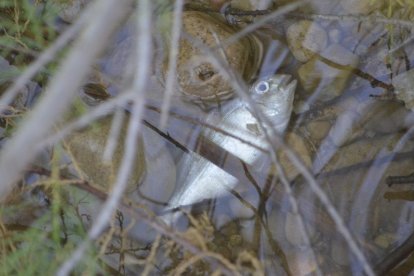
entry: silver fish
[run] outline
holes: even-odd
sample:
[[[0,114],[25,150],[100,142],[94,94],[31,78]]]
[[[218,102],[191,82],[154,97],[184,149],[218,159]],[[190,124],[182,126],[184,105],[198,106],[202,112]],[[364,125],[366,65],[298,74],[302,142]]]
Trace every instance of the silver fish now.
[[[270,126],[265,125],[266,128],[271,128],[281,135],[284,132],[289,122],[293,107],[294,94],[297,84],[296,80],[289,82],[291,77],[288,75],[273,75],[273,76],[260,79],[253,84],[250,90],[250,94],[258,110],[271,122]],[[235,102],[232,109],[227,111],[220,121],[209,118],[208,122],[219,128],[224,130],[243,140],[251,143],[259,147],[267,149],[269,146],[266,141],[264,133],[257,120],[250,111],[246,103],[240,101]],[[220,147],[241,159],[247,164],[252,165],[256,163],[264,153],[237,139],[228,136],[222,133],[211,130],[209,130],[204,133],[205,138],[211,141]]]
[[[170,200],[166,211],[182,206],[190,205],[206,199],[215,198],[223,195],[237,185],[238,179],[228,173],[209,161],[195,153],[191,153],[186,155],[180,163],[177,184],[179,185]],[[255,82],[250,89],[251,96],[257,107],[271,121],[273,129],[282,134],[287,127],[293,107],[294,92],[296,87],[296,80],[289,82],[291,76],[285,75],[273,75]],[[262,147],[267,144],[256,119],[252,114],[246,104],[242,100],[234,99],[226,109],[225,115],[218,119],[214,114],[209,116],[207,122],[227,131],[243,139]],[[253,164],[264,155],[262,152],[238,140],[212,130],[204,131],[204,136],[221,147],[249,164]],[[170,223],[175,221],[178,215],[166,216],[163,219]]]

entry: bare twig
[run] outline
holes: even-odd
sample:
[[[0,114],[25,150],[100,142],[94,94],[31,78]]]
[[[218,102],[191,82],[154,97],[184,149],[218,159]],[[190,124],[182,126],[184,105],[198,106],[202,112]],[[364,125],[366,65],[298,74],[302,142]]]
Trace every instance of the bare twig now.
[[[160,124],[160,128],[164,129],[166,125],[168,117],[171,102],[171,98],[174,92],[176,85],[176,67],[178,52],[179,43],[181,28],[181,23],[183,4],[183,0],[178,0],[175,2],[173,18],[172,35],[170,42],[170,47],[168,67],[165,93],[163,99],[163,103],[161,113]]]

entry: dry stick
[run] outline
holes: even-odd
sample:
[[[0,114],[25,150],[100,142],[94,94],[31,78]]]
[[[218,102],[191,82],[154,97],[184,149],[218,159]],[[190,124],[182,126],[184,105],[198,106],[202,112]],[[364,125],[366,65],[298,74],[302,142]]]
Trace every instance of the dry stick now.
[[[253,102],[245,91],[247,91],[240,81],[212,51],[200,43],[199,47],[203,49],[212,59],[213,63],[218,70],[225,76],[227,80],[231,82],[233,88],[248,105],[252,113],[258,120],[259,126],[263,129],[267,141],[272,148],[271,155],[272,160],[276,166],[278,172],[281,177],[282,182],[287,189],[288,194],[290,188],[285,178],[281,167],[277,160],[276,152],[279,147],[284,149],[289,159],[297,168],[307,181],[313,191],[327,210],[327,211],[335,223],[339,231],[343,236],[347,242],[351,250],[362,266],[366,274],[371,275],[375,275],[372,269],[368,263],[364,255],[358,246],[344,222],[334,207],[325,193],[321,188],[312,174],[303,163],[290,148],[288,148],[280,136],[271,129],[266,129],[265,125],[271,125],[271,122],[257,110]],[[270,137],[274,138],[273,141]]]
[[[55,122],[61,117],[72,101],[82,80],[88,72],[92,63],[104,48],[105,44],[116,26],[127,13],[128,9],[122,7],[127,6],[128,2],[125,2],[120,6],[117,1],[111,0],[100,1],[89,7],[84,14],[97,14],[98,16],[89,17],[90,22],[86,27],[82,35],[73,47],[73,49],[64,61],[60,69],[52,80],[49,87],[34,109],[26,116],[25,120],[17,130],[13,138],[6,143],[0,157],[0,174],[2,177],[2,182],[0,188],[0,200],[4,200],[12,189],[24,168],[34,157],[37,153],[36,148],[50,130]],[[115,20],[107,20],[112,17]]]
[[[160,128],[164,129],[167,123],[168,115],[170,108],[171,102],[171,98],[174,92],[176,85],[176,67],[178,52],[179,43],[181,28],[181,24],[183,4],[183,0],[177,0],[175,3],[173,16],[174,15],[173,21],[171,42],[170,47],[169,58],[167,75],[166,86],[162,107],[160,122]]]
[[[93,16],[94,10],[91,8],[82,13],[77,21],[61,34],[51,46],[42,52],[36,60],[15,80],[12,86],[5,91],[0,100],[0,113],[2,113],[5,109],[16,96],[19,92],[35,75],[42,67],[50,62],[55,56],[59,50],[67,46],[69,42],[84,26],[87,21]]]

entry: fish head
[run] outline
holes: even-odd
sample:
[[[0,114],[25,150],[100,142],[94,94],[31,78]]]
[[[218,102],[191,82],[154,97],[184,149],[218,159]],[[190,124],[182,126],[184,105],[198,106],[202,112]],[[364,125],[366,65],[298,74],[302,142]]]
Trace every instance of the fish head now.
[[[259,79],[253,84],[250,90],[251,96],[257,107],[268,119],[276,130],[281,133],[285,130],[290,119],[290,116],[292,112],[293,106],[294,95],[297,84],[297,80],[291,80],[291,75],[276,74]]]

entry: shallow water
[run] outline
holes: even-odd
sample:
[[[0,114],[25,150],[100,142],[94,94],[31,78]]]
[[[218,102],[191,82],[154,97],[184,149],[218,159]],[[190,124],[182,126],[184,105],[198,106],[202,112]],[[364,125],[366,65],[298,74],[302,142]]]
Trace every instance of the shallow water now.
[[[164,86],[161,65],[166,53],[158,35],[154,31],[154,68],[148,91],[142,142],[145,153],[138,155],[146,171],[139,176],[139,185],[125,196],[133,203],[122,207],[111,227],[117,231],[113,236],[104,259],[107,265],[121,273],[132,274],[144,269],[139,262],[150,254],[149,245],[159,248],[155,254],[153,274],[161,274],[181,269],[192,274],[209,274],[218,269],[283,275],[330,274],[336,275],[363,274],[361,262],[349,248],[349,242],[344,239],[330,215],[331,211],[323,204],[307,181],[282,152],[278,154],[296,200],[293,204],[269,155],[269,146],[266,154],[261,152],[258,162],[252,165],[244,163],[236,153],[230,153],[207,139],[206,131],[221,131],[222,123],[210,124],[207,116],[222,117],[237,98],[206,108],[185,98],[176,89],[172,99],[168,122],[163,130],[160,125],[160,117],[164,96]],[[357,14],[357,10],[349,8],[348,1],[314,1],[290,15],[269,22],[254,32],[264,44],[263,61],[255,79],[275,73],[292,75],[298,82],[290,122],[284,135],[286,143],[298,154],[343,220],[372,269],[379,273],[388,273],[398,262],[385,267],[385,262],[395,258],[406,259],[393,254],[413,233],[412,183],[387,185],[388,176],[404,176],[412,173],[414,144],[412,138],[413,115],[406,91],[392,92],[395,76],[411,69],[412,42],[390,54],[390,48],[398,47],[407,37],[408,31],[398,25],[393,26],[391,37],[390,26],[365,20],[367,16],[379,13],[384,8],[359,6],[360,18],[315,17],[303,24],[304,14]],[[130,207],[138,211],[148,209],[161,219],[172,212],[168,207],[168,199],[182,187],[181,179],[191,167],[188,154],[210,166],[210,161],[223,171],[223,175],[235,177],[238,182],[235,187],[217,196],[182,208],[190,217],[175,210],[172,233],[181,233],[200,249],[197,254],[217,253],[221,255],[192,263],[188,251],[189,246],[175,237],[165,236],[160,245],[154,244],[157,234],[150,224],[142,222]],[[112,97],[120,96],[133,77],[131,51],[137,44],[131,22],[127,22],[96,67],[88,82],[101,84]],[[87,227],[91,225],[103,199],[110,193],[106,191],[87,190],[82,185],[67,191],[68,202],[78,211],[79,221]],[[42,211],[22,217],[8,216],[4,221],[8,225],[29,225],[38,217],[49,210],[48,204],[35,203]],[[88,175],[88,166],[68,170],[72,176],[94,182]],[[290,34],[289,30],[293,24],[305,25],[305,34]],[[309,39],[312,51],[297,52],[304,40]],[[41,202],[50,194],[40,191]],[[312,38],[306,38],[306,30],[312,30]],[[72,155],[72,163],[79,166],[80,162]],[[239,28],[248,27],[249,23],[240,23]],[[109,178],[112,182],[117,167]],[[295,213],[296,203],[301,217]],[[26,182],[30,183],[38,181],[28,178]],[[222,260],[228,260],[232,266]],[[409,75],[404,80],[411,80]]]

